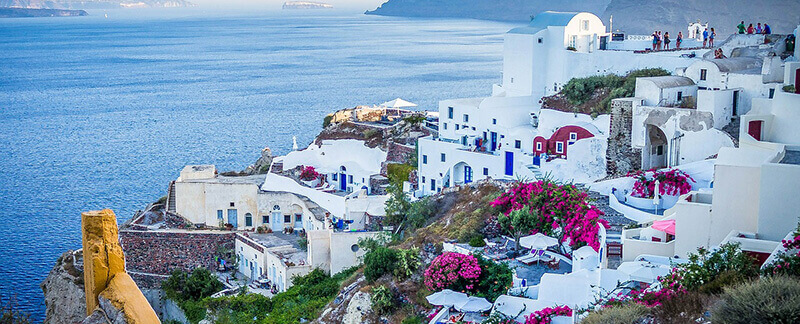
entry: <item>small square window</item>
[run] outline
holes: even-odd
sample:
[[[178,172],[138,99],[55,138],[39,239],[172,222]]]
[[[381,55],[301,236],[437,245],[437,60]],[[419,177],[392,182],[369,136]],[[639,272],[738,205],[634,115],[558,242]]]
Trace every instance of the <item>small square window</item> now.
[[[428,155],[424,155],[423,154],[422,159],[423,164],[427,164],[428,157],[426,156]]]
[[[231,207],[235,207],[235,203],[234,202],[230,202],[229,205]]]
[[[571,132],[570,135],[570,141],[576,141],[577,139],[577,133],[575,132]]]
[[[489,172],[488,168],[483,168],[483,175],[488,176]]]
[[[464,114],[463,117],[463,121],[465,122],[469,122],[469,116],[468,114]]]
[[[284,215],[284,223],[290,223],[291,221],[291,215]]]
[[[446,157],[445,153],[441,153],[441,162],[446,162]]]
[[[337,173],[333,173],[332,175],[332,179],[333,181],[337,181],[338,175]]]
[[[301,222],[302,220],[302,214],[295,214],[295,221],[297,222]]]
[[[262,223],[265,224],[269,224],[269,216],[267,215],[262,215]]]
[[[426,182],[426,180],[425,176],[422,176],[421,178],[421,182],[424,183]]]
[[[492,124],[497,124],[497,119],[492,119]]]
[[[543,38],[538,38],[538,42],[539,44],[543,43]]]
[[[475,127],[471,127],[471,128],[474,132],[476,129]]]
[[[455,125],[455,130],[459,130],[460,129],[460,125],[458,124]]]
[[[542,149],[542,142],[537,142],[536,145],[536,149],[537,151],[541,151]]]
[[[556,145],[556,153],[563,153],[564,145],[564,143],[562,142],[557,142]]]
[[[521,147],[521,141],[519,140],[515,140],[515,147],[516,149],[520,149]]]

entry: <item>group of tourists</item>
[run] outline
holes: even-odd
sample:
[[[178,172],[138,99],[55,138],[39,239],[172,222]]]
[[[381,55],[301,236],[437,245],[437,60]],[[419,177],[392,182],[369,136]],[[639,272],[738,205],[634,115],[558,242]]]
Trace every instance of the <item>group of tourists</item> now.
[[[670,45],[672,41],[669,32],[664,32],[662,36],[662,31],[655,31],[652,35],[652,51],[671,50]],[[679,31],[675,39],[675,44],[674,49],[676,50],[680,49],[683,41],[683,33]]]
[[[716,37],[716,33],[714,28],[710,28],[710,32],[708,27],[703,32],[702,34],[703,38],[703,48],[710,47],[714,47],[714,41]]]
[[[771,34],[771,30],[770,26],[766,23],[763,24],[763,28],[761,23],[757,23],[756,27],[750,22],[749,26],[745,27],[745,22],[741,20],[741,23],[737,27],[739,34]]]

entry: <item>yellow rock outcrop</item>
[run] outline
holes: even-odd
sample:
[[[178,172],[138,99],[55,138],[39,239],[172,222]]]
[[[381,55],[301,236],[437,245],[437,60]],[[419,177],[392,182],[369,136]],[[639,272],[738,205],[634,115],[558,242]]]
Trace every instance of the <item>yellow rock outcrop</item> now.
[[[108,300],[117,310],[122,311],[128,324],[142,324],[161,323],[156,314],[135,283],[125,270],[125,260],[122,248],[119,243],[117,226],[115,214],[109,209],[98,211],[93,211],[82,213],[82,225],[85,291],[86,295],[86,311],[88,316],[98,308],[100,296]]]

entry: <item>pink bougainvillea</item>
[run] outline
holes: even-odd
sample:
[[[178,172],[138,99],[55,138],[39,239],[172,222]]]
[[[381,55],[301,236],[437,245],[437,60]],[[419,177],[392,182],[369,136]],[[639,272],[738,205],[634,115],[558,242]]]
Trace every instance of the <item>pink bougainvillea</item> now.
[[[690,175],[678,169],[672,169],[665,171],[658,170],[638,171],[632,172],[627,175],[637,180],[634,184],[632,194],[635,197],[650,198],[654,197],[655,187],[655,181],[659,180],[659,193],[662,195],[680,195],[685,194],[691,191],[692,187],[691,183],[696,182]]]
[[[548,324],[552,322],[552,317],[559,316],[572,316],[572,309],[567,306],[558,306],[554,307],[547,307],[539,311],[534,312],[531,315],[525,316],[526,320],[525,320],[524,324]]]
[[[436,257],[424,273],[424,282],[427,288],[433,291],[439,291],[445,289],[450,289],[458,291],[468,290],[472,290],[478,282],[478,279],[481,273],[481,269],[476,258],[472,255],[468,255],[452,252],[448,252]]]
[[[598,234],[600,226],[609,227],[608,222],[600,218],[604,213],[588,203],[588,193],[572,185],[560,185],[547,180],[527,183],[517,183],[493,201],[491,205],[499,208],[506,215],[512,211],[524,208],[537,211],[540,218],[535,229],[532,234],[539,232],[550,236],[559,237],[561,242],[568,242],[573,249],[588,245],[598,251],[600,247]]]
[[[313,166],[303,166],[299,178],[304,181],[312,181],[318,178],[319,177],[319,173],[317,172]]]

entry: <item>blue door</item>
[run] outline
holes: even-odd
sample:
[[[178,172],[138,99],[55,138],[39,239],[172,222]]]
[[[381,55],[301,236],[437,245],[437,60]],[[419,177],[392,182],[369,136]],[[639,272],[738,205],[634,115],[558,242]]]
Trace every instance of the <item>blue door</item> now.
[[[513,168],[514,154],[513,152],[505,152],[505,175],[509,176],[513,176],[514,172]]]
[[[540,159],[539,155],[535,155],[537,156],[534,156],[533,161],[533,165],[540,166]]]
[[[495,132],[491,132],[491,151],[495,151],[497,147],[497,133]]]
[[[238,226],[238,214],[236,209],[229,209],[227,210],[228,222],[235,228],[239,227]]]
[[[473,175],[472,168],[469,166],[465,166],[464,169],[464,183],[471,183],[473,180]]]
[[[346,191],[347,189],[347,177],[345,173],[341,173],[339,174],[340,186],[340,190],[342,191]]]

